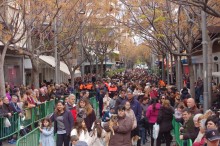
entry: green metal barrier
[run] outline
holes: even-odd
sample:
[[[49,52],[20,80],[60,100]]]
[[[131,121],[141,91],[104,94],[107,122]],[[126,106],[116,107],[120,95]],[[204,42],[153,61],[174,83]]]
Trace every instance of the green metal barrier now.
[[[11,124],[11,126],[7,128],[4,125],[4,118],[0,118],[0,140],[4,139],[15,134],[17,134],[19,138],[20,134],[20,130],[29,126],[31,126],[33,130],[35,128],[34,124],[38,122],[50,114],[53,113],[55,104],[55,100],[52,100],[41,104],[34,108],[25,109],[24,112],[24,116],[25,118],[19,116],[18,113],[13,114],[12,117],[8,118]]]
[[[183,146],[183,140],[180,139],[179,136],[180,138],[180,134],[179,130],[182,125],[180,124],[182,123],[176,122],[175,118],[173,118],[172,123],[174,129],[173,130],[174,135],[176,142],[179,146]],[[192,146],[192,141],[193,140],[189,139],[187,141],[187,146]]]
[[[0,120],[0,139],[3,139],[13,135],[13,134],[17,133],[17,132],[19,129],[19,124],[20,126],[19,122],[19,118],[18,113],[16,113],[11,116],[13,117],[8,118],[11,124],[11,126],[9,127],[5,127],[4,122],[5,118],[1,117]]]
[[[31,131],[31,132],[17,140],[16,145],[17,146],[31,146],[29,145],[34,146],[39,146],[39,140],[40,132],[38,128],[35,129]]]

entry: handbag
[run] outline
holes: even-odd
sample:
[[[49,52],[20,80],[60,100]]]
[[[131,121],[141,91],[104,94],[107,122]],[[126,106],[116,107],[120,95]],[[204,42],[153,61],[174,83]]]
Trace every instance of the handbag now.
[[[4,126],[6,127],[10,127],[11,125],[11,124],[8,118],[4,118]]]
[[[153,138],[156,139],[157,139],[159,132],[159,124],[155,123],[153,126]]]

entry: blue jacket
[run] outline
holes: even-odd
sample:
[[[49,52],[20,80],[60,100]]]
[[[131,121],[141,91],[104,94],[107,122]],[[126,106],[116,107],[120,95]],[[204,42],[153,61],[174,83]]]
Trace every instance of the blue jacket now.
[[[73,117],[71,113],[72,112],[65,110],[67,111],[64,111],[63,115],[63,119],[65,119],[64,122],[64,124],[67,136],[68,134],[69,136],[73,127],[74,122]],[[51,116],[52,123],[53,121],[54,123],[54,131],[56,134],[57,130],[57,123],[56,119],[58,115],[55,113]]]
[[[141,119],[142,113],[142,108],[140,104],[137,100],[133,98],[133,99],[130,103],[132,111],[133,110],[136,117],[138,123]]]
[[[18,107],[17,103],[10,102],[9,104],[10,108],[14,111],[12,112],[16,112],[21,113],[23,111]]]
[[[103,122],[107,122],[110,118],[110,114],[111,116],[110,111],[105,111],[103,117],[102,115],[102,120]]]

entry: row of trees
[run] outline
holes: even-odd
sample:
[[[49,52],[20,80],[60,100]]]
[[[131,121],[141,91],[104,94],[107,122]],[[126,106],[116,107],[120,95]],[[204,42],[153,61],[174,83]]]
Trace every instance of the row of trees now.
[[[215,41],[219,39],[217,34],[210,33],[206,30],[202,30],[201,25],[202,22],[201,11],[204,11],[208,14],[207,19],[207,25],[216,25],[220,12],[219,14],[220,1],[216,0],[205,1],[197,0],[153,0],[155,1],[147,0],[120,0],[123,4],[125,8],[123,10],[124,19],[120,19],[119,21],[130,29],[130,31],[140,36],[150,47],[153,52],[164,57],[173,56],[175,60],[177,76],[177,83],[179,90],[181,87],[181,83],[182,75],[180,57],[185,55],[190,71],[190,87],[193,98],[195,92],[194,85],[194,80],[195,80],[193,67],[192,60],[192,56],[202,52],[202,45],[201,32],[205,31],[208,37],[209,51],[212,50],[212,45]],[[212,53],[211,51],[208,52]],[[168,64],[170,63],[166,62]]]
[[[0,46],[2,46],[0,53],[0,92],[1,96],[5,96],[4,64],[7,51],[11,50],[21,55],[24,55],[30,58],[32,65],[32,82],[35,87],[39,87],[39,55],[53,55],[57,53],[56,62],[63,61],[67,64],[71,77],[71,83],[74,84],[74,73],[76,69],[80,67],[83,62],[87,59],[91,62],[94,62],[94,54],[101,64],[101,77],[103,73],[103,64],[106,55],[111,54],[114,48],[119,46],[120,31],[118,27],[118,22],[114,18],[118,15],[117,0],[107,0],[101,2],[98,0],[89,1],[91,0],[33,0],[26,1],[20,0],[12,0],[10,1],[0,0]]]

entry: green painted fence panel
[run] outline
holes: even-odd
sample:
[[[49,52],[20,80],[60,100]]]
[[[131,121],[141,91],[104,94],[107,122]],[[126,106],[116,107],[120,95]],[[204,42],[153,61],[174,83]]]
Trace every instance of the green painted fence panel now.
[[[0,139],[3,139],[13,135],[14,134],[19,130],[19,124],[20,126],[19,122],[19,118],[18,113],[13,114],[10,118],[9,116],[8,120],[10,121],[11,125],[10,127],[5,127],[4,121],[6,119],[2,117],[0,119]]]
[[[41,120],[50,114],[54,112],[55,102],[55,100],[52,100],[41,104],[34,108],[25,109],[24,112],[24,117],[20,117],[18,114],[18,113],[13,114],[12,117],[8,118],[11,123],[11,126],[7,128],[4,125],[4,118],[2,117],[0,117],[0,138],[1,140],[6,138],[15,134],[19,137],[20,130],[29,126],[31,126],[33,130],[34,129],[34,125]]]
[[[17,140],[16,145],[17,146],[39,146],[39,140],[40,132],[38,128],[35,129],[26,135]]]

